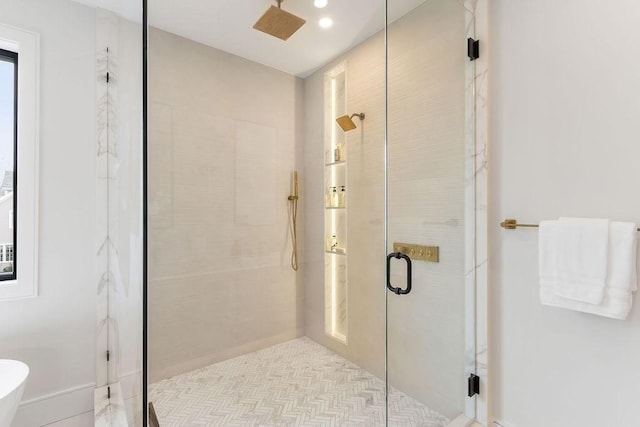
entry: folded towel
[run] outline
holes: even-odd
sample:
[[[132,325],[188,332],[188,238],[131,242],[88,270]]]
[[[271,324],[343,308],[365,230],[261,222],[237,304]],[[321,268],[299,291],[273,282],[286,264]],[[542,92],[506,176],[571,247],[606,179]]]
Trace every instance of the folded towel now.
[[[563,298],[554,294],[554,289],[549,287],[541,287],[540,292],[541,302],[545,305],[593,314],[614,319],[623,320],[627,318],[632,306],[632,300],[633,296],[631,291],[626,292],[614,289],[606,289],[602,302],[598,305],[591,304]]]
[[[555,285],[558,280],[557,273],[558,220],[551,221],[542,221],[539,225],[539,240],[538,244],[539,262],[539,277],[541,289],[550,289],[550,294],[555,296]]]
[[[607,278],[609,231],[609,220],[605,219],[570,218],[559,218],[557,232],[557,280],[555,284],[555,294],[562,297],[592,304],[599,304],[603,299],[605,286]]]
[[[632,287],[632,291],[638,291],[638,284],[637,261],[637,257],[638,235],[638,228],[636,227],[634,231],[635,239],[633,243],[633,253],[631,257],[632,261],[632,268],[631,277]]]
[[[554,291],[557,280],[557,255],[558,233],[558,220],[542,221],[539,225],[539,233],[538,250],[539,258],[538,267],[540,284],[541,288],[549,288]]]
[[[544,221],[540,225],[539,252],[540,296],[542,304],[594,314],[616,319],[626,319],[631,308],[632,302],[632,291],[637,290],[637,272],[636,268],[637,240],[636,225],[629,223],[610,222],[607,260],[608,259],[607,277],[602,299],[598,305],[567,298],[557,295],[556,290],[558,279],[557,270],[558,260],[556,256],[558,251],[560,221]]]
[[[637,240],[637,229],[635,224],[626,222],[610,222],[610,231],[608,261],[607,287],[619,289],[625,291],[637,290],[636,256]]]

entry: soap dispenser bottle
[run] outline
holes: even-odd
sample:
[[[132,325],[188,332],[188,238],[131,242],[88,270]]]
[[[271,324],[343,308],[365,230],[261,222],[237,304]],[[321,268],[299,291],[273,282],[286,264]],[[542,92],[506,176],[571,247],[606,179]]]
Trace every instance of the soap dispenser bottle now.
[[[331,187],[332,190],[331,195],[331,207],[339,207],[339,195],[337,191],[337,187],[333,186],[335,187]]]
[[[338,195],[338,207],[344,208],[346,205],[346,186],[340,186],[340,191]]]
[[[333,204],[333,195],[336,191],[336,187],[330,186],[329,188],[328,186],[328,191],[325,197],[325,207],[329,208],[334,207]]]
[[[344,144],[342,143],[338,143],[334,151],[334,159],[335,163],[344,161]]]

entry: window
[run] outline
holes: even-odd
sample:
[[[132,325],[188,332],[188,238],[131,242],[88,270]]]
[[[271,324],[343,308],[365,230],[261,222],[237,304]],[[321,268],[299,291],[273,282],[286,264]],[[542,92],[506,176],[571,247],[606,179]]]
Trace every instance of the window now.
[[[37,296],[38,250],[38,189],[39,79],[39,34],[0,24],[0,301],[21,298]]]
[[[15,172],[17,163],[17,145],[18,119],[17,115],[18,97],[18,53],[6,50],[0,48],[0,211],[4,215],[0,215],[0,243],[3,249],[2,259],[0,259],[0,281],[16,279],[15,259],[13,251],[14,244],[17,240],[17,228],[14,223],[16,216],[10,215],[17,205],[17,176]]]

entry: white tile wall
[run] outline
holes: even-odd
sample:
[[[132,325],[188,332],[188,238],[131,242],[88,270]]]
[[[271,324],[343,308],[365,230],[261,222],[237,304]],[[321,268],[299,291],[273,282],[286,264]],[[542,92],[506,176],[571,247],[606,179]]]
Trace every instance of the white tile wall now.
[[[277,207],[276,192],[277,166],[277,128],[237,120],[236,124],[235,135],[236,148],[235,153],[235,223],[250,225],[272,225],[276,224]]]
[[[153,381],[299,336],[303,323],[300,307],[303,295],[296,276],[289,266],[288,203],[291,170],[301,169],[302,150],[296,147],[300,135],[301,81],[289,75],[153,28],[150,34],[150,194],[152,198],[150,242],[149,337],[150,377]],[[302,199],[299,223],[304,221]]]

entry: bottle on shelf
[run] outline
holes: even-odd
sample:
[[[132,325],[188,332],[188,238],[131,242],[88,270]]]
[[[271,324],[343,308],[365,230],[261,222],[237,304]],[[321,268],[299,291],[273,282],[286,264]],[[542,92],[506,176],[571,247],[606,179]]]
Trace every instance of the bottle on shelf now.
[[[334,202],[335,201],[337,201],[337,196],[334,196],[334,194],[337,194],[337,187],[333,186],[328,187],[328,192],[325,197],[325,207],[330,208],[335,207]]]
[[[337,189],[337,187],[333,186],[335,187],[331,187],[332,191],[330,196],[331,198],[330,208],[331,207],[339,207],[339,195]]]
[[[340,186],[340,191],[338,194],[338,207],[344,208],[346,205],[346,186],[342,185],[344,186]]]
[[[338,245],[338,243],[336,235],[333,235],[328,239],[327,244],[327,250],[330,252],[334,252]]]
[[[340,162],[344,161],[344,144],[339,142],[334,150],[334,162]]]

